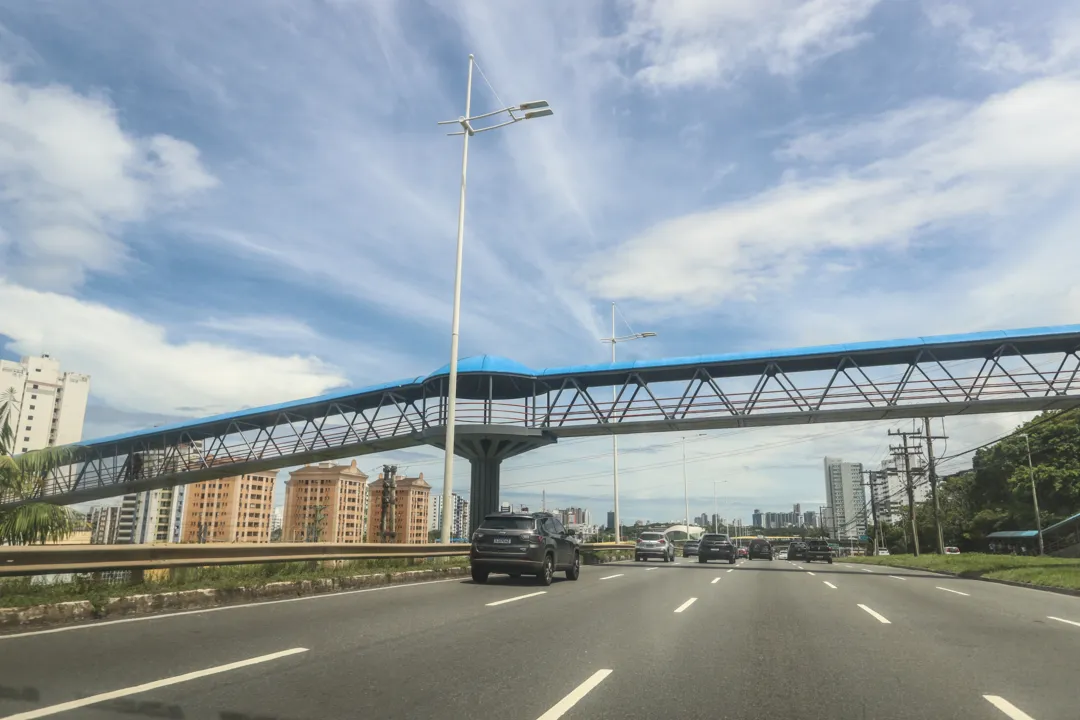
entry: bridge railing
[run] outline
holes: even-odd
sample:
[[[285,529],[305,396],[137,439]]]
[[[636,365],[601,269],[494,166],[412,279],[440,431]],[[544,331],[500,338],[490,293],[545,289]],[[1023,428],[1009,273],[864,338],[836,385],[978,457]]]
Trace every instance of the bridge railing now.
[[[13,576],[157,569],[180,567],[198,567],[306,561],[386,559],[415,559],[468,556],[470,546],[464,543],[438,544],[275,543],[264,544],[244,543],[206,543],[208,544],[56,545],[16,547],[0,547],[0,576]],[[633,549],[633,544],[583,544],[579,546],[584,551]]]

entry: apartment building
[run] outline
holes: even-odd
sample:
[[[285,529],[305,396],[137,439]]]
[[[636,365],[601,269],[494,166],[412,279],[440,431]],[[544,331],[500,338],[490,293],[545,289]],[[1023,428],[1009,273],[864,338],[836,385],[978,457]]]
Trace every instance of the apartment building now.
[[[394,513],[396,536],[388,542],[407,543],[426,543],[428,535],[431,487],[423,478],[423,472],[417,478],[409,478],[402,476],[395,476],[396,490],[396,501],[394,505]],[[368,535],[371,542],[382,542],[380,531],[382,516],[383,478],[381,473],[378,479],[369,484],[371,508]]]
[[[847,463],[838,458],[825,457],[824,462],[825,488],[830,510],[831,525],[827,526],[834,540],[842,540],[857,539],[866,532],[868,508],[862,478],[863,466],[859,463]]]
[[[272,508],[277,471],[269,470],[195,483],[187,486],[180,542],[190,543],[211,542],[246,543],[264,543],[270,541]]]
[[[286,485],[284,510],[282,516],[282,542],[294,542],[362,543],[366,541],[370,506],[370,496],[367,483],[368,476],[359,470],[354,459],[349,466],[326,462],[306,466],[291,473]]]
[[[90,511],[88,520],[91,530],[91,544],[117,544],[121,506],[95,506]]]
[[[61,371],[59,361],[46,354],[39,357],[24,357],[18,363],[0,359],[0,392],[13,392],[10,422],[14,438],[14,454],[77,442],[82,439],[85,412],[90,389],[90,375]]]
[[[451,536],[455,538],[462,538],[468,536],[469,514],[469,502],[462,496],[456,493],[451,493],[453,498]],[[443,496],[438,493],[431,493],[430,498],[430,505],[428,525],[428,531],[441,531],[443,522]]]
[[[155,543],[174,543],[181,542],[182,516],[186,489],[184,485],[170,488],[166,488],[125,495],[121,504],[117,528],[116,542],[136,544]]]

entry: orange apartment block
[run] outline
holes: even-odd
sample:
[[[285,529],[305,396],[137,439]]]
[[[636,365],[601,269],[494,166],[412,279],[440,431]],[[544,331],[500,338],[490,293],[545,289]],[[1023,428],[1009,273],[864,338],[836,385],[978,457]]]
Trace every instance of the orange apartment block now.
[[[396,524],[397,538],[390,542],[423,544],[428,542],[429,503],[431,488],[420,473],[419,477],[411,478],[396,476]],[[381,473],[379,479],[369,484],[371,509],[368,536],[370,542],[381,542],[380,531],[383,488],[383,477]]]
[[[205,542],[243,542],[260,543],[269,542],[276,471],[264,471],[191,484],[187,488],[181,527],[181,543],[199,543],[199,531],[202,524],[206,527]]]
[[[317,541],[336,543],[365,543],[369,509],[368,476],[357,468],[357,464],[355,460],[348,466],[327,462],[306,466],[291,473],[286,485],[285,502],[282,520],[282,542],[316,541],[315,525],[317,521]]]

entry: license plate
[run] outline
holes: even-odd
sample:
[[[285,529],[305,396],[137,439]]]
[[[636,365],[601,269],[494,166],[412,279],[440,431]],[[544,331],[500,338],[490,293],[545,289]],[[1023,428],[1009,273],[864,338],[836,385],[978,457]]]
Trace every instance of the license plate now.
[[[512,539],[508,538],[494,538],[493,541],[496,544],[510,544]]]

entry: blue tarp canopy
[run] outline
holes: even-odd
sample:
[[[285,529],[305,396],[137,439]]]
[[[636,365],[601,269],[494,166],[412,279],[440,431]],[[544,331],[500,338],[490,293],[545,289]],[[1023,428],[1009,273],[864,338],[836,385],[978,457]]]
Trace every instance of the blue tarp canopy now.
[[[992,533],[986,536],[989,539],[1011,539],[1032,538],[1037,537],[1038,533],[1036,530],[1026,530],[1022,531],[1000,531]]]

